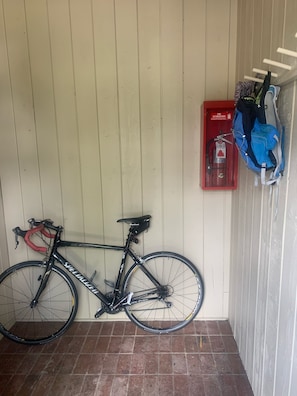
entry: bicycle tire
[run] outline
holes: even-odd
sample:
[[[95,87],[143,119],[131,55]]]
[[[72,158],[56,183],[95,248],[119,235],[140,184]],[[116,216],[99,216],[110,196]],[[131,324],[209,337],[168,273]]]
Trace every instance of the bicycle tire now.
[[[143,257],[141,265],[134,263],[127,273],[123,285],[123,294],[133,293],[130,305],[125,306],[126,313],[131,321],[144,330],[157,334],[166,334],[180,329],[188,325],[197,315],[202,305],[204,294],[204,288],[201,276],[197,268],[186,258],[176,253],[163,251],[149,254]],[[155,277],[161,285],[158,289],[143,271],[144,266]]]
[[[36,306],[33,309],[30,305],[40,284],[40,281],[46,267],[45,263],[41,261],[28,261],[14,265],[3,272],[0,276],[0,332],[8,338],[16,342],[30,345],[47,343],[62,335],[69,327],[73,321],[76,315],[78,306],[78,296],[76,288],[73,282],[67,274],[60,268],[54,265],[45,289],[42,293]]]

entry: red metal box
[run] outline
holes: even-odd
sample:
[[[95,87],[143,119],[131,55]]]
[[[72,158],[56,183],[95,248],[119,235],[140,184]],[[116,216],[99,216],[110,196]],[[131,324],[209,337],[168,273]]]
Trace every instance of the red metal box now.
[[[204,101],[202,108],[202,128],[201,151],[201,187],[205,190],[232,190],[237,188],[238,164],[238,154],[233,137],[232,130],[232,126],[234,111],[234,101]]]

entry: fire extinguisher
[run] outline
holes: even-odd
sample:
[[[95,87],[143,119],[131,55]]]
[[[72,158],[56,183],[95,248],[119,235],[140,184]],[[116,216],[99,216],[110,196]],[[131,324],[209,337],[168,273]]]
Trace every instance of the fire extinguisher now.
[[[227,150],[226,143],[232,144],[232,142],[224,138],[231,134],[220,134],[212,139],[207,143],[206,151],[206,168],[207,172],[206,179],[206,185],[213,187],[222,187],[227,185]]]
[[[215,147],[213,153],[213,164],[212,181],[212,185],[214,186],[221,187],[226,185],[226,144],[225,142],[221,140],[217,140],[216,142],[215,140]]]

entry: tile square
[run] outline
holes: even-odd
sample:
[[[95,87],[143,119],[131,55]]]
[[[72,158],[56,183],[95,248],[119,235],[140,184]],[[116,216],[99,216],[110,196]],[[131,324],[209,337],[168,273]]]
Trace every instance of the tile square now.
[[[222,340],[224,344],[225,348],[225,351],[231,353],[238,353],[238,348],[235,340],[233,336],[227,335],[223,336],[222,335]]]
[[[218,323],[218,321],[214,320],[208,320],[210,321],[206,321],[208,334],[211,335],[219,335],[220,333],[220,329]]]
[[[97,388],[100,380],[100,375],[89,375],[85,376],[81,391],[81,395],[86,396],[91,396],[96,395]]]
[[[196,395],[204,395],[204,389],[203,376],[190,374],[188,377],[188,384],[189,396]],[[229,396],[235,396],[231,394],[230,394]]]
[[[159,374],[172,374],[173,372],[172,354],[160,354],[159,357]]]
[[[174,389],[173,378],[175,378],[171,375],[163,375],[158,377],[158,393],[155,394],[158,395],[174,395]],[[184,393],[181,395],[185,395]]]
[[[102,322],[101,335],[111,335],[113,332],[114,322]]]
[[[203,377],[204,391],[204,395],[207,396],[220,396],[222,395],[221,388],[220,384],[219,377],[215,375],[206,375],[204,376]]]
[[[218,336],[210,336],[209,338],[211,346],[211,351],[214,353],[220,353],[227,352],[225,343],[224,342],[223,337],[220,335],[216,335]]]
[[[145,357],[145,374],[158,374],[159,368],[159,358],[158,354],[146,354]]]
[[[148,376],[144,376],[144,378],[143,383],[145,392],[145,396],[156,396],[158,393],[159,384],[157,375],[152,375]]]
[[[186,375],[174,375],[173,379],[174,383],[174,395],[183,396],[188,396],[189,394],[189,386],[188,379]]]
[[[99,379],[96,391],[96,395],[105,396],[109,396],[111,395],[111,391],[114,378],[114,375],[108,375],[102,374]]]
[[[97,341],[97,343],[95,347],[95,353],[103,353],[107,352],[110,342],[111,337],[101,336],[100,336]]]
[[[135,324],[131,322],[127,322],[125,323],[125,327],[124,334],[127,335],[132,335],[134,336],[136,334],[137,328]]]
[[[219,328],[220,330],[220,334],[225,335],[231,335],[232,337],[232,329],[228,320],[221,320],[223,321],[218,321]]]
[[[134,349],[135,338],[131,336],[125,336],[122,338],[122,342],[120,346],[120,353],[132,353]]]
[[[87,336],[85,339],[81,349],[81,353],[95,353],[96,349],[97,342],[98,340],[98,336],[91,335],[93,336]]]
[[[172,336],[170,335],[160,335],[159,340],[159,352],[171,352],[172,350]]]
[[[114,325],[113,331],[113,335],[121,335],[125,334],[125,332],[126,322],[115,322]]]
[[[143,354],[139,354],[135,353],[133,354],[132,355],[130,369],[130,374],[144,374],[145,372],[145,355]]]
[[[102,326],[103,326],[103,322],[91,322],[89,330],[88,335],[93,335],[97,336],[101,334]]]
[[[184,352],[185,350],[185,340],[183,335],[177,336],[178,335],[173,335],[172,337],[171,344],[172,352]]]
[[[238,394],[238,395],[243,396],[253,396],[253,392],[250,384],[248,380],[246,375],[238,375],[234,376],[234,378],[235,381]]]
[[[139,396],[143,394],[144,392],[144,376],[140,375],[134,375],[129,377],[128,395],[131,396]]]
[[[109,353],[119,353],[121,348],[122,342],[122,336],[112,336],[110,339],[110,340],[107,351]]]
[[[224,374],[219,376],[219,380],[222,393],[223,396],[236,395],[237,395],[237,389],[235,377],[236,376],[228,374]]]
[[[159,337],[153,336],[140,336],[135,338],[134,352],[137,353],[145,353],[158,352],[159,350]]]
[[[119,357],[118,354],[106,354],[103,360],[102,373],[105,374],[115,374],[118,362]]]
[[[129,377],[127,376],[115,376],[112,383],[112,386],[110,395],[113,396],[127,396],[129,381]]]
[[[0,374],[12,374],[17,373],[22,363],[26,357],[26,355],[22,354],[3,354],[1,355],[0,364]]]
[[[117,374],[123,374],[127,375],[130,373],[130,369],[132,356],[128,354],[120,354],[118,360],[116,371]]]
[[[188,352],[198,352],[198,337],[195,335],[189,335],[184,337],[185,351]]]
[[[199,354],[200,366],[200,368],[201,374],[205,375],[209,374],[209,375],[213,374],[217,374],[217,370],[214,359],[212,355],[213,354]]]
[[[196,333],[197,334],[201,335],[201,334],[205,335],[208,334],[207,323],[206,321],[202,321],[198,320],[193,322],[195,327]]]
[[[91,354],[89,358],[90,360],[88,368],[88,374],[97,375],[95,374],[99,375],[102,371],[105,354]]]
[[[186,355],[184,354],[174,354],[172,355],[172,359],[173,373],[176,374],[187,374],[187,366]]]

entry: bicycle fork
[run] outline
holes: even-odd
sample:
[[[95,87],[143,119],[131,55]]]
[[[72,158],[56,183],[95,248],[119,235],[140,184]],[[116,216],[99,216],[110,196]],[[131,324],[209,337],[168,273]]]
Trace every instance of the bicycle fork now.
[[[30,304],[30,308],[32,308],[32,309],[36,307],[39,301],[39,299],[42,293],[46,287],[51,271],[51,264],[47,264],[46,270],[44,274],[43,275],[39,275],[38,281],[42,281],[41,282],[37,291],[34,298],[33,299]]]

